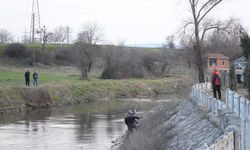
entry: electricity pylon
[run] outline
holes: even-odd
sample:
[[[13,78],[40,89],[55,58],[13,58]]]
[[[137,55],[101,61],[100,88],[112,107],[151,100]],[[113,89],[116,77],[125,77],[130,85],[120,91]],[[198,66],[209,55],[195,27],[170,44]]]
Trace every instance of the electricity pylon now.
[[[32,7],[31,21],[30,28],[30,42],[33,43],[38,43],[36,42],[40,43],[41,41],[41,34],[40,30],[41,32],[40,16],[39,8],[39,4],[38,0],[33,0]]]

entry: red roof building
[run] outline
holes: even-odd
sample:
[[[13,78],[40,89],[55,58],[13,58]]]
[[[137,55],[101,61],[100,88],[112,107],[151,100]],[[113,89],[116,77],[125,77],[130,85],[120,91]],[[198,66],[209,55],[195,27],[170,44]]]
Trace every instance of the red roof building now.
[[[222,54],[216,53],[208,53],[207,56],[207,72],[211,73],[215,70],[213,69],[218,69],[220,71],[226,71],[228,72],[230,68],[230,62],[229,57],[226,56]]]

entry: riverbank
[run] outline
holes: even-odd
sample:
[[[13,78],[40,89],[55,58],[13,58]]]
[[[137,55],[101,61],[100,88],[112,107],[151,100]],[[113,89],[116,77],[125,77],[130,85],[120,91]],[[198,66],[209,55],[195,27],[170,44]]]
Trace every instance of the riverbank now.
[[[177,102],[170,105],[163,105],[156,107],[144,115],[143,119],[140,122],[140,127],[132,134],[129,137],[123,136],[114,141],[111,150],[144,149],[156,150],[163,149],[175,149],[182,150],[205,149],[209,146],[218,143],[218,139],[220,139],[230,128],[226,128],[232,124],[229,120],[229,116],[222,116],[229,121],[225,122],[220,122],[219,117],[211,113],[204,107],[198,106],[194,99],[187,99],[182,101]],[[222,129],[221,127],[225,127]]]
[[[189,93],[190,87],[193,83],[191,78],[183,76],[184,77],[173,77],[157,79],[139,79],[117,80],[102,80],[98,79],[84,80],[79,80],[75,79],[69,80],[58,80],[57,82],[47,83],[38,87],[27,87],[19,85],[17,86],[10,85],[8,86],[0,86],[0,110],[1,114],[23,111],[29,106],[33,109],[34,108],[40,108],[47,107],[68,105],[81,103],[90,102],[98,100],[106,100],[118,98],[143,98],[152,97],[163,94],[168,95],[177,95],[180,97],[185,95]]]

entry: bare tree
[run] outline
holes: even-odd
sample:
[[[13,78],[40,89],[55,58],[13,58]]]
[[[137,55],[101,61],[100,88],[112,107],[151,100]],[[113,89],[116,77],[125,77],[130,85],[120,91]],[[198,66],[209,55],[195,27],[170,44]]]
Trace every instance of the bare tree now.
[[[69,26],[59,26],[57,27],[56,27],[53,33],[52,37],[52,41],[56,43],[62,43],[60,44],[67,42],[69,45],[69,41],[71,36],[71,28],[70,30]]]
[[[222,22],[223,25],[224,23],[224,29],[226,26],[226,28],[222,33],[221,30],[214,30],[209,34],[204,42],[205,48],[210,52],[217,52],[221,53],[230,57],[232,57],[241,53],[242,51],[239,45],[240,45],[240,31],[242,28],[242,27],[238,22],[238,21],[234,19],[230,19],[230,20]]]
[[[41,31],[38,31],[42,33],[42,48],[43,52],[45,49],[45,45],[46,45],[49,38],[49,37],[53,34],[49,32],[48,34],[47,29],[45,25],[41,28]]]
[[[186,49],[185,55],[185,59],[189,69],[193,69],[195,67],[191,66],[194,64],[195,57],[194,56],[194,52],[192,48],[192,41],[191,41],[189,36],[185,35],[184,35],[181,40],[180,43],[181,47],[184,49]]]
[[[95,22],[89,22],[85,23],[82,27],[82,29],[78,35],[77,42],[85,43],[89,45],[96,45],[97,43],[102,41],[103,39],[103,29]]]
[[[11,33],[4,29],[0,29],[0,42],[3,43],[11,42],[13,39],[12,35],[11,34]]]
[[[81,79],[88,79],[89,75],[90,72],[96,55],[95,50],[94,50],[88,45],[87,44],[78,42],[79,43],[75,43],[75,45],[74,49],[76,49],[78,53],[76,53],[76,58],[78,61],[78,66],[81,72]]]
[[[203,45],[203,40],[207,31],[214,29],[218,28],[217,27],[212,25],[207,27],[203,29],[201,29],[201,25],[205,19],[207,15],[210,12],[219,4],[224,0],[206,0],[202,1],[198,0],[189,0],[189,2],[193,18],[193,20],[185,25],[185,29],[188,25],[193,25],[194,29],[194,32],[191,37],[193,42],[192,46],[195,53],[196,63],[198,70],[199,78],[199,82],[203,82],[205,81],[204,72],[204,67],[203,58],[204,54]],[[194,39],[193,37],[194,35]]]
[[[165,76],[165,75],[170,73],[170,70],[176,66],[178,61],[179,61],[179,57],[175,56],[174,55],[173,51],[172,53],[168,51],[168,49],[163,48],[159,54],[160,55],[159,58],[160,59],[159,62],[160,62],[159,64],[161,69],[160,74],[161,76]],[[175,61],[173,59],[174,57]]]
[[[96,51],[97,51],[99,47],[98,48],[97,43],[102,41],[103,37],[103,31],[102,29],[97,23],[93,22],[86,22],[82,27],[82,29],[78,35],[77,42],[77,48],[79,52],[79,65],[81,72],[81,78],[84,79],[88,79],[88,77],[94,62],[97,55]]]
[[[171,36],[167,36],[165,40],[166,40],[166,42],[163,46],[164,48],[168,48],[172,49],[175,48],[175,42],[174,44],[175,40],[175,39],[174,35],[169,35]]]

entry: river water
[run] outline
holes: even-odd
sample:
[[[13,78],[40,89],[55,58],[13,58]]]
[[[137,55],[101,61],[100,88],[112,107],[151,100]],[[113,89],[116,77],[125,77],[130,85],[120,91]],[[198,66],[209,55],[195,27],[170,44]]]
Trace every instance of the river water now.
[[[161,102],[142,100],[138,101],[134,100],[117,100],[115,101],[102,101],[93,103],[83,104],[76,106],[70,106],[66,108],[55,108],[52,110],[45,110],[35,111],[11,115],[0,115],[0,150],[42,150],[46,149],[53,150],[109,150],[112,144],[111,141],[124,134],[127,128],[124,122],[124,118],[128,109],[131,109],[136,106],[140,114],[156,106]]]

